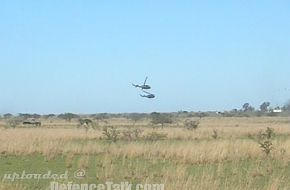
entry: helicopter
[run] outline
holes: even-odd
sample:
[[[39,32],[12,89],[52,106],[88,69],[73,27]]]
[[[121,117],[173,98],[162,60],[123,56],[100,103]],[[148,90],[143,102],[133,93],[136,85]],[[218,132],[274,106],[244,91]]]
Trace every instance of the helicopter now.
[[[151,93],[147,92],[143,90],[142,89],[143,92],[147,94],[148,95],[144,95],[140,94],[141,97],[148,98],[150,99],[155,98],[155,95]]]
[[[152,88],[148,85],[146,85],[146,84],[148,77],[146,77],[144,82],[143,85],[137,85],[132,83],[133,86],[137,88],[141,88],[142,90],[146,89],[150,89]]]

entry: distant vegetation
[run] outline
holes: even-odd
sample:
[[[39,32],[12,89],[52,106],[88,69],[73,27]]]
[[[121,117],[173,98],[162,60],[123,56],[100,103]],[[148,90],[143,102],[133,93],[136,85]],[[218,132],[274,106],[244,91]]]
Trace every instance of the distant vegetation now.
[[[42,115],[38,114],[20,113],[16,115],[9,113],[3,114],[0,118],[6,120],[7,126],[16,127],[20,125],[27,120],[31,119],[38,120],[49,120],[52,122],[57,119],[70,122],[75,121],[79,121],[79,126],[86,127],[97,128],[100,123],[107,123],[109,119],[114,118],[125,118],[131,120],[131,124],[134,126],[139,122],[146,120],[147,121],[149,120],[153,128],[163,127],[167,125],[172,125],[176,124],[176,121],[185,118],[197,118],[201,119],[205,117],[262,117],[266,116],[270,117],[277,116],[285,117],[289,116],[290,112],[290,100],[286,104],[280,107],[271,107],[271,102],[264,102],[260,105],[258,109],[254,107],[249,103],[244,103],[240,109],[233,109],[230,111],[219,111],[199,112],[181,111],[169,113],[160,113],[156,112],[150,113],[122,113],[118,114],[104,113],[93,114],[87,115],[83,115],[72,113],[63,113],[58,115],[54,114],[50,114]],[[196,129],[198,126],[195,119],[195,121],[190,121],[183,123],[187,129]]]

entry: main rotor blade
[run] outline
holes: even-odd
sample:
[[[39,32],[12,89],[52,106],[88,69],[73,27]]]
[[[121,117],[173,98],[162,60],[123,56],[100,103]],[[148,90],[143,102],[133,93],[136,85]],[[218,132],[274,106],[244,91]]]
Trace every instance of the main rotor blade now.
[[[144,82],[144,86],[146,83],[148,78],[147,76]]]

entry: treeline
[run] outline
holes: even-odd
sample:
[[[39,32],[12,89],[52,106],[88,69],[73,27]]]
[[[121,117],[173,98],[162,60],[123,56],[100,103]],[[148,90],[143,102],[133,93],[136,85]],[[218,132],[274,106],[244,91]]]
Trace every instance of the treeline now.
[[[216,112],[218,111],[201,112],[185,111],[181,111],[169,113],[160,113],[156,112],[150,113],[105,113],[89,114],[87,115],[71,113],[53,114],[48,114],[42,115],[34,113],[35,114],[24,113],[20,113],[16,115],[9,113],[4,114],[0,116],[2,118],[13,118],[15,117],[23,119],[27,119],[31,118],[38,119],[62,119],[68,121],[75,119],[90,118],[96,120],[104,120],[112,118],[125,118],[130,119],[136,122],[142,119],[150,119],[159,118],[155,120],[162,118],[165,122],[168,118],[179,117],[197,117],[201,118],[206,117],[215,117],[219,116],[230,117],[252,117],[257,116],[255,117],[266,116],[289,116],[290,112],[290,100],[284,106],[280,107],[271,107],[271,102],[264,102],[260,105],[258,109],[254,107],[249,103],[244,103],[240,109],[233,109],[230,111]]]

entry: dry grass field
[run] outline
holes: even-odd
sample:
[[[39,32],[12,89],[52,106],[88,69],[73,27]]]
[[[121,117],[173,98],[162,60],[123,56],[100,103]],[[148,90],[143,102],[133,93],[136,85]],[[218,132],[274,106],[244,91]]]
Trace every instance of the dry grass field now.
[[[81,182],[98,183],[110,180],[117,182],[122,181],[128,181],[134,183],[160,183],[165,184],[165,190],[218,189],[238,190],[247,189],[290,189],[290,117],[257,117],[241,118],[207,117],[201,119],[197,129],[189,130],[183,127],[184,118],[163,127],[153,128],[147,119],[133,124],[130,120],[120,118],[98,123],[97,127],[86,129],[78,126],[76,121],[67,122],[59,120],[42,120],[42,127],[21,127],[13,128],[5,127],[5,120],[0,121],[0,177],[8,173],[25,171],[36,172],[44,172],[51,170],[57,173],[69,172],[69,181],[79,181],[73,178],[74,170],[83,169],[87,171],[86,178],[81,180]],[[45,180],[35,181],[18,180],[13,182],[2,180],[0,184],[0,189],[49,189],[49,181]],[[257,138],[262,131],[266,131],[268,127],[274,130],[274,135],[270,140],[272,144],[270,153],[266,154],[261,147]],[[112,140],[103,133],[106,126],[114,126],[110,128],[118,134],[116,140]]]

